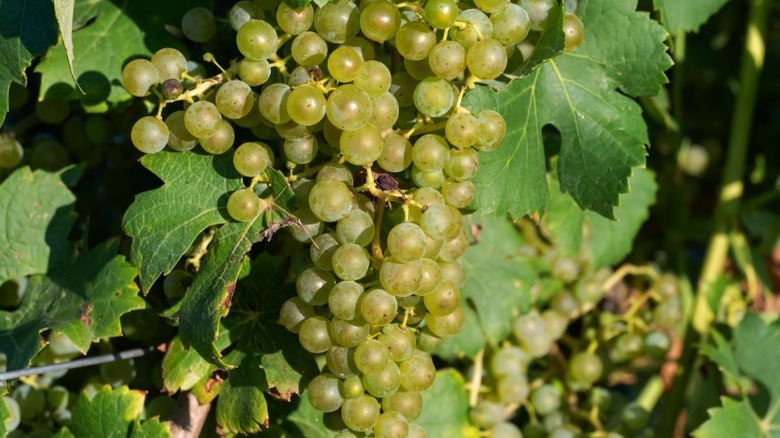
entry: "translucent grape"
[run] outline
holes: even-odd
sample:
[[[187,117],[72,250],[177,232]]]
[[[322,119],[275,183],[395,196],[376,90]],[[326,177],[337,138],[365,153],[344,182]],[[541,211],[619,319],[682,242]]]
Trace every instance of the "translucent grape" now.
[[[383,140],[379,129],[369,122],[357,129],[353,130],[345,130],[340,139],[340,149],[346,161],[352,164],[359,165],[364,165],[369,164],[378,159],[382,152]]]
[[[336,229],[336,233],[339,242],[343,244],[354,243],[360,246],[367,246],[373,240],[375,233],[375,229],[373,217],[364,211],[356,209],[353,209],[348,215],[337,222]]]
[[[314,316],[304,320],[299,329],[299,340],[304,349],[315,354],[326,352],[331,346],[332,342],[329,335],[329,322],[326,318],[319,316]]]
[[[352,47],[342,45],[335,49],[330,55],[327,62],[328,69],[332,77],[338,81],[343,83],[352,82],[358,74],[363,63],[363,59],[357,50]]]
[[[256,2],[245,0],[243,0],[236,3],[229,11],[228,18],[232,28],[236,31],[239,31],[244,24],[253,19],[264,19],[265,14],[262,8]]]
[[[458,307],[456,310],[446,315],[442,315],[428,314],[426,317],[428,327],[435,335],[445,338],[457,334],[461,329],[465,321],[465,317],[462,308]]]
[[[283,147],[285,155],[290,162],[297,164],[307,164],[314,160],[318,152],[318,142],[315,136],[311,135],[306,135],[308,136],[298,139],[285,140]]]
[[[563,29],[565,36],[565,51],[568,52],[575,50],[583,43],[585,30],[581,21],[577,16],[572,13],[566,13],[565,15]]]
[[[468,49],[478,41],[488,37],[492,34],[492,24],[489,17],[483,12],[477,9],[467,9],[460,13],[459,19],[468,24],[461,28],[455,28],[451,29],[450,33],[452,40],[459,43]]]
[[[476,190],[473,183],[469,180],[461,181],[447,180],[442,185],[441,192],[447,205],[460,209],[465,208],[469,205],[475,196]]]
[[[236,38],[237,47],[243,56],[251,60],[260,60],[267,59],[276,52],[278,41],[278,37],[276,32],[270,24],[262,20],[252,19],[245,23],[238,32]]]
[[[314,18],[314,10],[311,4],[295,9],[282,2],[277,9],[276,16],[277,22],[279,26],[283,31],[292,35],[298,35],[309,29],[312,26]]]
[[[242,81],[251,86],[258,86],[267,82],[270,77],[271,69],[267,60],[260,60],[254,61],[246,59],[239,62],[238,74]]]
[[[389,172],[400,172],[409,167],[412,161],[412,152],[413,148],[409,140],[399,134],[393,133],[384,137],[383,142],[382,154],[377,159],[377,163],[385,170]]]
[[[162,121],[152,116],[145,116],[135,122],[131,131],[131,140],[134,146],[140,151],[146,153],[155,153],[161,151],[168,142],[170,132],[167,125]]]
[[[260,213],[260,200],[259,198],[252,189],[239,189],[232,193],[228,199],[227,204],[227,210],[229,215],[234,219],[241,222],[247,222],[255,218]]]
[[[295,37],[292,44],[291,51],[293,58],[297,64],[307,67],[313,67],[325,61],[328,53],[327,43],[321,36],[314,32],[306,31]]]
[[[356,244],[348,243],[337,248],[333,255],[333,271],[341,280],[359,280],[365,276],[370,265],[369,255],[364,248]]]
[[[479,136],[477,141],[474,146],[477,149],[483,151],[490,151],[498,148],[503,140],[507,129],[505,120],[498,112],[491,110],[482,110],[477,115],[477,120],[479,124]]]
[[[322,412],[333,412],[339,409],[344,401],[339,390],[339,380],[336,376],[329,374],[320,374],[313,379],[309,384],[307,388],[307,396],[311,404],[317,409]]]
[[[399,29],[402,21],[401,15],[396,5],[389,1],[384,0],[380,0],[369,4],[363,8],[360,18],[360,24],[362,32],[367,38],[381,43],[390,39],[394,36]]]
[[[303,321],[311,317],[315,316],[315,312],[312,306],[306,303],[299,297],[293,297],[284,302],[280,310],[280,317],[279,322],[289,331],[293,333],[298,333]]]
[[[547,26],[550,11],[557,3],[553,0],[520,0],[519,4],[527,13],[530,19],[531,29],[537,31],[543,31]]]
[[[402,25],[395,36],[396,48],[403,58],[417,61],[425,59],[430,51],[436,43],[436,37],[433,31],[422,21],[411,21]]]
[[[391,257],[383,260],[380,270],[380,281],[384,289],[396,296],[401,297],[409,296],[416,291],[419,286],[422,276],[421,266],[418,261],[406,262],[401,262]]]
[[[444,169],[448,176],[454,180],[459,181],[469,180],[473,178],[479,169],[479,156],[476,150],[469,148],[457,150],[452,150],[447,161]]]
[[[471,73],[482,79],[494,79],[503,73],[506,67],[508,58],[507,53],[502,44],[494,39],[486,39],[475,43],[469,48],[466,58],[468,67]]]
[[[363,386],[368,393],[378,398],[386,397],[396,392],[400,387],[401,374],[398,366],[395,362],[388,360],[382,369],[373,373],[365,373],[362,377]]]
[[[411,356],[416,346],[416,338],[414,332],[410,329],[405,327],[403,328],[397,325],[392,325],[384,328],[378,339],[386,347],[390,359],[396,362],[404,360]]]
[[[216,20],[213,14],[210,10],[203,7],[197,7],[187,11],[182,18],[181,25],[182,32],[190,41],[201,43],[210,40],[216,32]]]
[[[343,182],[335,180],[324,180],[316,183],[312,189],[309,196],[309,204],[313,213],[320,219],[325,222],[335,222],[348,215],[352,207],[352,194],[349,188]]]
[[[326,112],[326,100],[321,91],[312,86],[306,85],[298,87],[291,91],[287,99],[287,110],[292,120],[301,125],[308,126],[314,125],[322,120]]]
[[[392,129],[399,117],[399,106],[397,101],[393,94],[389,92],[386,92],[381,95],[372,99],[372,115],[369,123],[373,124],[381,132],[382,132]]]
[[[388,91],[391,85],[391,72],[385,64],[378,61],[371,60],[363,63],[360,68],[357,75],[354,80],[354,84],[365,91],[371,98],[376,98]]]
[[[459,112],[450,116],[445,125],[445,134],[449,143],[459,148],[466,148],[475,144],[479,140],[480,134],[480,127],[478,119],[470,113],[464,112]]]
[[[188,107],[185,111],[184,119],[185,125],[190,134],[198,138],[206,138],[216,133],[220,126],[220,122],[222,118],[220,113],[216,106],[212,103],[207,101],[198,101]]]
[[[387,247],[393,257],[401,262],[410,262],[420,260],[425,253],[426,247],[426,235],[418,225],[410,222],[405,222],[399,224],[392,228],[387,237]]]
[[[152,62],[144,59],[135,59],[127,64],[122,71],[122,83],[126,90],[133,96],[142,97],[146,96],[150,93],[152,88],[161,82],[159,71]]]
[[[328,296],[332,287],[337,283],[332,273],[322,269],[314,267],[309,267],[299,273],[296,280],[296,289],[299,296],[308,304],[317,306],[326,304],[328,301]]]
[[[396,299],[387,292],[381,289],[374,289],[364,294],[360,302],[360,306],[361,314],[366,321],[373,325],[383,325],[388,323],[394,319],[397,313],[398,307]]]
[[[436,286],[432,292],[424,296],[425,307],[430,313],[438,315],[446,315],[458,308],[460,300],[460,291],[457,285],[447,280],[443,280]]]
[[[416,87],[414,93],[414,102],[415,106],[421,113],[430,117],[440,117],[449,112],[455,102],[456,94],[450,83],[440,78],[430,77],[420,82]]]
[[[374,397],[365,394],[358,397],[345,400],[342,407],[341,412],[343,421],[351,430],[360,431],[364,431],[372,428],[377,421],[380,415],[380,404]]]
[[[490,17],[493,28],[492,37],[504,46],[508,46],[518,44],[526,38],[531,29],[531,25],[529,16],[525,9],[517,4],[507,3],[506,6],[491,15]]]
[[[464,72],[466,67],[466,50],[461,44],[454,41],[441,41],[433,47],[429,53],[428,61],[431,71],[437,76],[443,79],[450,80],[454,79]]]
[[[416,167],[427,172],[431,172],[443,169],[447,163],[450,157],[450,149],[448,144],[441,136],[434,134],[427,134],[420,137],[415,143],[412,149],[412,160]]]
[[[287,109],[287,102],[291,89],[288,85],[281,83],[275,83],[266,86],[262,91],[259,98],[258,103],[261,114],[272,123],[277,124],[285,123],[291,120],[290,116]]]
[[[477,7],[481,10],[487,13],[492,13],[496,12],[502,8],[507,4],[506,0],[475,0],[474,2]]]
[[[431,358],[430,354],[417,350],[408,358],[400,363],[401,380],[401,384],[406,390],[418,392],[423,391],[431,387],[436,377],[436,369]]]
[[[23,149],[20,143],[14,139],[6,138],[0,140],[0,169],[10,169],[14,168],[20,164],[24,155]]]
[[[227,120],[221,119],[218,124],[217,129],[211,136],[204,138],[200,138],[199,142],[201,146],[206,152],[217,155],[227,152],[232,146],[235,140],[235,133],[231,124]]]
[[[344,165],[339,163],[327,163],[322,166],[317,174],[316,181],[320,181],[328,179],[333,179],[341,181],[350,186],[352,186],[354,180],[351,169]]]
[[[371,99],[365,91],[355,85],[347,84],[339,87],[331,93],[327,100],[327,116],[334,126],[342,130],[354,130],[360,128],[368,122],[371,116]]]
[[[370,327],[366,322],[359,318],[349,321],[337,318],[333,318],[329,327],[332,340],[339,345],[346,347],[356,347],[364,342],[369,335]]]
[[[419,392],[409,391],[399,391],[394,394],[382,399],[382,407],[385,412],[394,411],[399,413],[404,416],[407,420],[412,421],[418,417],[422,411],[423,404],[421,395]]]
[[[243,176],[252,177],[260,175],[271,162],[265,147],[259,143],[253,142],[248,142],[242,144],[237,148],[233,157],[234,168]]]
[[[254,105],[254,95],[250,86],[242,81],[238,80],[231,80],[221,86],[216,93],[215,102],[217,109],[226,117],[233,119],[238,119],[248,115]]]
[[[356,36],[360,29],[360,12],[355,4],[348,0],[336,0],[328,3],[317,10],[314,15],[314,25],[319,35],[329,42],[339,44],[343,43]]]
[[[436,189],[440,188],[446,179],[446,175],[444,174],[443,170],[439,170],[428,172],[418,168],[417,166],[413,166],[412,171],[412,179],[417,186]]]
[[[455,22],[460,12],[456,3],[454,0],[428,0],[425,6],[425,17],[429,24],[435,28],[444,29],[451,27]]]
[[[331,290],[328,299],[329,308],[335,317],[347,320],[355,318],[359,313],[357,308],[359,300],[363,293],[363,286],[353,281],[341,281],[334,286]]]

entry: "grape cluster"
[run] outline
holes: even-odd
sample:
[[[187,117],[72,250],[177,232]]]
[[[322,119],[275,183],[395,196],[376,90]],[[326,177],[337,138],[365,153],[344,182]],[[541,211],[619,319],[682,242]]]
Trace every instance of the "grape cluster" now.
[[[479,399],[471,411],[471,422],[493,437],[573,437],[595,432],[611,437],[653,435],[646,427],[649,415],[646,408],[636,403],[618,403],[615,399],[623,396],[606,388],[620,377],[658,368],[671,346],[670,332],[681,320],[681,305],[674,276],[655,274],[650,268],[641,270],[655,279],[646,289],[631,294],[615,286],[624,273],[607,269],[593,270],[587,258],[561,256],[554,247],[528,245],[519,250],[536,268],[538,278],[531,292],[537,302],[535,309],[515,319],[512,328],[512,338],[498,348],[487,352],[483,370],[472,370],[480,375]],[[537,237],[527,240],[541,242]],[[524,424],[522,430],[515,423]]]
[[[386,0],[335,0],[320,6],[291,7],[284,3],[240,1],[228,12],[239,58],[224,70],[209,53],[203,59],[218,66],[220,74],[205,79],[177,49],[163,48],[147,59],[132,60],[123,70],[122,79],[127,92],[139,97],[154,95],[160,103],[158,115],[139,118],[131,130],[131,141],[140,152],[155,153],[167,147],[182,152],[198,147],[210,154],[232,153],[235,170],[252,183],[228,195],[227,212],[236,221],[254,221],[274,199],[258,197],[268,169],[284,170],[297,197],[296,224],[287,228],[295,241],[310,244],[295,265],[297,295],[281,307],[280,323],[299,336],[302,346],[313,354],[325,354],[326,368],[306,388],[310,403],[322,412],[340,414],[345,436],[371,430],[378,437],[427,435],[421,427],[409,423],[421,413],[421,392],[432,386],[436,371],[430,352],[461,329],[465,320],[459,294],[466,277],[459,261],[471,243],[460,212],[475,198],[473,179],[480,166],[480,154],[500,147],[508,126],[499,112],[487,109],[474,114],[460,104],[465,92],[481,81],[498,79],[507,69],[508,59],[531,32],[545,29],[552,0],[476,0],[474,4],[445,0],[397,3]],[[193,42],[207,42],[219,31],[212,11],[196,7],[183,16],[181,30]],[[566,48],[573,51],[582,39],[581,23],[571,14]],[[180,296],[179,280],[171,280],[169,297]]]

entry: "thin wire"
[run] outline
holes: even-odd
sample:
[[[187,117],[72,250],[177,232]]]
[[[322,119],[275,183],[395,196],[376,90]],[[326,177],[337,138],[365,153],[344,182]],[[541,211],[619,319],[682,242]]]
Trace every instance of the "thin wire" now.
[[[128,359],[140,357],[156,350],[155,346],[146,348],[139,348],[116,353],[78,359],[71,361],[11,371],[0,373],[0,387],[4,387],[7,380],[34,375],[63,370],[75,369]]]

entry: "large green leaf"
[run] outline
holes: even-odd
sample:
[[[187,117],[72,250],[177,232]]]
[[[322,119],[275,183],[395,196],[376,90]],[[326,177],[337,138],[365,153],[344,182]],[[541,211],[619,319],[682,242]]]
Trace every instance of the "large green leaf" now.
[[[8,98],[9,88],[12,81],[22,85],[26,85],[26,77],[25,70],[31,63],[34,58],[46,52],[52,44],[57,43],[57,29],[51,0],[0,0],[0,126],[3,121],[8,110]]]
[[[138,295],[138,289],[134,281],[137,271],[125,261],[122,256],[117,255],[118,241],[109,241],[89,250],[85,250],[69,263],[49,272],[47,276],[32,276],[19,308],[12,312],[0,311],[0,349],[8,358],[8,369],[18,369],[27,366],[30,360],[44,345],[39,333],[47,328],[64,334],[85,353],[91,342],[104,337],[121,335],[120,316],[132,310],[143,308],[146,304]]]
[[[530,289],[534,281],[534,272],[529,264],[516,256],[518,248],[522,245],[523,240],[511,221],[506,218],[495,219],[487,216],[480,217],[476,215],[471,220],[481,226],[479,243],[472,247],[461,260],[467,275],[467,281],[461,289],[462,305],[467,312],[465,325],[461,332],[447,340],[437,353],[446,357],[464,356],[473,357],[487,343],[495,346],[509,335],[514,317],[527,311],[531,305]]]
[[[266,387],[263,373],[257,356],[251,355],[245,357],[240,366],[230,371],[229,378],[224,382],[218,399],[216,415],[217,422],[222,429],[229,432],[246,434],[258,432],[264,427],[268,427],[269,423],[268,407],[263,391]]]
[[[143,409],[145,392],[141,391],[131,390],[126,386],[122,386],[116,389],[106,386],[91,399],[85,394],[81,395],[72,410],[72,420],[70,424],[70,429],[76,437],[90,437],[117,438],[136,437],[140,438],[153,436],[161,438],[169,436],[170,432],[169,427],[155,419],[141,423],[140,419]]]
[[[160,273],[169,273],[201,232],[210,226],[225,223],[227,219],[226,206],[227,194],[244,186],[232,163],[232,154],[213,155],[202,153],[180,153],[169,151],[162,151],[155,154],[147,154],[140,160],[143,165],[164,181],[162,187],[140,194],[126,212],[123,221],[123,228],[132,239],[131,262],[139,268],[140,283],[143,291],[147,292]]]
[[[543,223],[548,235],[555,243],[561,254],[565,256],[573,256],[579,254],[583,245],[587,245],[591,263],[596,269],[620,262],[632,250],[634,238],[649,215],[649,208],[654,204],[657,186],[653,172],[642,168],[636,168],[629,180],[630,192],[621,195],[619,204],[614,211],[616,219],[610,220],[593,212],[582,211],[570,196],[559,191],[557,179],[552,178],[549,185],[551,197],[547,214]]]
[[[44,273],[51,269],[55,268],[71,255],[71,247],[67,240],[67,236],[75,221],[74,207],[75,197],[65,185],[63,178],[66,171],[54,174],[42,171],[31,172],[28,166],[18,169],[0,185],[0,211],[4,212],[0,218],[0,284],[11,278],[27,275]]]
[[[723,7],[728,0],[654,0],[655,9],[661,12],[662,21],[666,27],[670,32],[675,33],[679,30],[687,32],[697,32],[700,26]]]
[[[448,369],[438,372],[433,386],[422,394],[424,410],[415,422],[423,426],[430,437],[465,438],[479,437],[478,431],[469,423],[469,412],[468,395],[465,388],[465,382],[463,376],[453,369]]]
[[[474,206],[487,213],[502,214],[509,212],[516,217],[545,210],[548,200],[545,154],[542,130],[547,124],[555,127],[561,135],[559,174],[562,190],[570,194],[581,207],[611,218],[620,194],[628,191],[628,180],[633,168],[644,164],[648,137],[640,106],[628,96],[655,95],[666,81],[663,71],[672,64],[663,43],[666,31],[644,13],[635,12],[636,1],[614,0],[582,0],[577,11],[587,32],[581,48],[550,60],[526,77],[514,81],[496,94],[481,86],[468,94],[463,103],[469,110],[497,109],[508,122],[509,129],[502,146],[496,151],[481,154],[481,169],[474,181],[478,191]]]
[[[68,55],[63,43],[53,47],[35,70],[41,74],[41,97],[61,99],[81,99],[88,109],[98,111],[107,109],[105,103],[114,104],[132,98],[121,86],[121,71],[126,62],[140,56],[146,56],[163,47],[174,47],[186,52],[183,43],[166,30],[165,25],[179,26],[180,18],[186,10],[196,6],[210,6],[210,0],[192,0],[185,2],[168,2],[161,8],[159,2],[152,0],[101,0],[89,11],[97,17],[93,22],[73,33],[72,39],[73,65],[77,79],[86,94],[82,96],[76,91],[69,70]],[[83,12],[77,9],[76,14]]]

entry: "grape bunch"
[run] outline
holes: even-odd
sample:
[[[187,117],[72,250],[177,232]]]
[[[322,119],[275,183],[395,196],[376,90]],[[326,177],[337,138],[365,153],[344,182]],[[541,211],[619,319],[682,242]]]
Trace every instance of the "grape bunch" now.
[[[478,396],[470,413],[471,422],[491,437],[573,437],[591,434],[595,436],[624,437],[652,436],[652,430],[646,428],[651,407],[616,400],[624,396],[618,391],[610,391],[610,386],[638,374],[657,371],[671,347],[671,333],[681,320],[681,307],[676,279],[672,276],[658,274],[648,267],[623,270],[593,269],[587,257],[564,256],[537,235],[539,231],[526,220],[521,227],[530,243],[519,251],[532,263],[537,273],[537,279],[532,289],[535,307],[515,320],[512,326],[512,337],[497,348],[485,352],[484,361],[471,371],[478,384],[471,389]],[[619,283],[628,272],[645,274],[653,280],[650,284],[639,283],[636,291],[629,292]]]
[[[299,336],[303,349],[326,358],[323,372],[311,381],[306,392],[313,407],[340,420],[344,437],[372,430],[376,437],[426,436],[425,430],[411,422],[422,412],[421,392],[432,386],[437,371],[430,353],[465,324],[459,295],[466,276],[459,261],[472,242],[461,215],[475,197],[474,177],[480,168],[480,155],[500,147],[508,127],[500,112],[488,109],[473,113],[460,104],[465,93],[480,82],[500,80],[517,45],[546,28],[553,0],[476,0],[474,4],[449,0],[397,3],[387,0],[335,0],[318,7],[311,3],[296,9],[285,3],[239,1],[229,10],[229,22],[235,33],[235,61],[225,70],[209,52],[203,59],[219,68],[216,76],[204,77],[203,66],[188,60],[175,48],[163,48],[148,59],[133,60],[123,69],[122,80],[129,94],[158,100],[158,113],[138,119],[129,136],[139,152],[156,153],[167,147],[184,153],[198,147],[209,154],[232,154],[235,171],[252,182],[228,195],[227,212],[234,221],[255,221],[274,199],[262,196],[269,168],[284,171],[297,199],[294,225],[287,228],[292,239],[305,245],[295,263],[296,296],[286,301],[280,311],[280,323]],[[218,32],[217,20],[209,9],[195,8],[183,15],[181,31],[191,42],[206,43]],[[567,50],[574,50],[582,40],[582,26],[574,14],[567,15]],[[182,295],[176,289],[172,280],[170,297]]]

